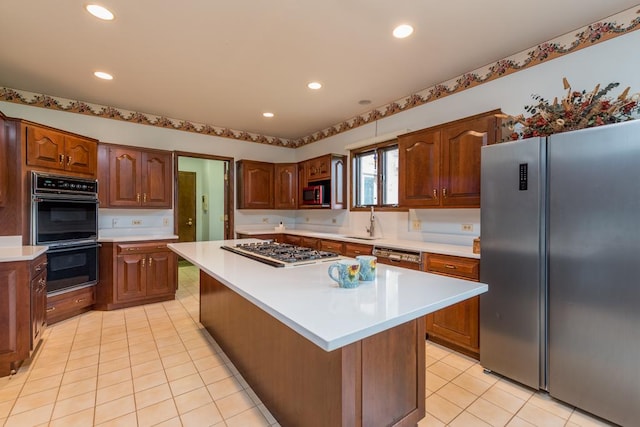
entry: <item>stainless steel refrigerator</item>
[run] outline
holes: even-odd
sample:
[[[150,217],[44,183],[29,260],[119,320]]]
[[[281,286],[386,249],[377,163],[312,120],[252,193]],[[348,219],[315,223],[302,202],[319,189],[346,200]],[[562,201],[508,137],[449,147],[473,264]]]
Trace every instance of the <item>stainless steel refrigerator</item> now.
[[[482,147],[481,250],[480,279],[489,285],[489,291],[480,297],[480,362],[485,368],[534,388],[547,390],[553,397],[621,425],[638,425],[640,418],[640,124],[640,120],[553,135]]]

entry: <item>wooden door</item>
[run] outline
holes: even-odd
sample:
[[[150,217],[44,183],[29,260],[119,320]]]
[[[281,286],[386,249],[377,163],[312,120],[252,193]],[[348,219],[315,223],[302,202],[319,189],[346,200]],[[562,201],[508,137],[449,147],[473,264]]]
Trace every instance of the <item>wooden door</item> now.
[[[298,177],[297,164],[293,163],[294,164],[275,164],[275,196],[274,205],[275,209],[297,209],[297,191]]]
[[[146,254],[130,254],[126,255],[117,255],[116,290],[116,302],[126,302],[132,300],[143,298],[146,296],[147,266]]]
[[[41,128],[32,126],[26,126],[27,165],[55,169],[64,170],[65,162],[64,134]]]
[[[440,206],[440,140],[441,134],[440,130],[427,130],[409,134],[399,137],[399,205],[403,207],[419,207]]]
[[[65,166],[65,170],[73,172],[82,173],[88,175],[95,176],[97,172],[97,144],[96,142],[72,136],[65,136],[65,153],[66,157]]]
[[[143,171],[141,176],[142,180],[142,206],[149,207],[161,207],[172,208],[172,153],[149,152],[143,151],[141,154],[141,159]]]
[[[178,212],[177,217],[179,242],[191,242],[196,241],[196,182],[197,174],[194,172],[178,171]]]
[[[176,263],[176,257],[174,253],[167,249],[167,250],[150,253],[147,257],[147,275],[146,294],[148,297],[173,293],[176,285],[172,279],[174,276],[173,271],[177,268]]]
[[[112,207],[136,207],[141,205],[141,176],[140,151],[114,147],[109,149],[109,205]]]
[[[478,118],[462,122],[443,128],[442,133],[442,151],[441,196],[442,206],[459,207],[480,207],[480,167],[481,147],[490,143],[490,136],[493,132],[496,121],[495,117]]]

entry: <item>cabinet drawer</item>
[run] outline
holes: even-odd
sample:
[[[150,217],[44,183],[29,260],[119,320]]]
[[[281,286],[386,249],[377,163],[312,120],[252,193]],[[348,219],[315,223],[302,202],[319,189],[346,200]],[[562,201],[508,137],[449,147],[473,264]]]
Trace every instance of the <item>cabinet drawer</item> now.
[[[479,279],[479,260],[475,259],[435,254],[426,254],[426,271],[429,272],[478,281]]]
[[[333,253],[343,254],[344,250],[344,243],[342,242],[325,240],[321,240],[320,243],[320,249],[324,251],[335,252]]]
[[[95,286],[88,287],[50,297],[47,298],[47,306],[46,311],[47,323],[50,324],[63,320],[89,310],[95,302]]]
[[[168,251],[167,244],[166,242],[156,242],[152,243],[139,243],[117,244],[117,253],[122,254],[145,253],[161,251]]]
[[[349,257],[354,257],[360,255],[371,255],[372,253],[373,246],[360,244],[352,243],[345,242],[345,255]]]
[[[46,255],[44,255],[39,257],[35,260],[31,262],[30,267],[30,274],[32,278],[33,278],[42,273],[46,271],[47,264],[47,260]]]

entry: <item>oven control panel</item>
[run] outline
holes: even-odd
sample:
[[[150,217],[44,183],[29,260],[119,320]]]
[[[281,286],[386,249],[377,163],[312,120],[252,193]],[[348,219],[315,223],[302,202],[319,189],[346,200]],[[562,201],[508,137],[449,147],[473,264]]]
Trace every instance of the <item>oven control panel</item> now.
[[[96,180],[85,179],[74,177],[64,176],[45,174],[37,172],[33,172],[32,181],[32,195],[45,194],[71,194],[92,197],[97,197],[98,188],[98,184]]]

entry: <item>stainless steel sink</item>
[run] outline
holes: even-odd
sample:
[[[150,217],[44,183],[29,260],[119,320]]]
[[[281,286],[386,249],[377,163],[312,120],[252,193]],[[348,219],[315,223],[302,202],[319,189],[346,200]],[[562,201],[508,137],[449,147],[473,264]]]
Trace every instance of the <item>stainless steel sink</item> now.
[[[362,236],[358,236],[346,235],[345,238],[355,239],[366,240],[376,240],[380,238],[378,237]]]

